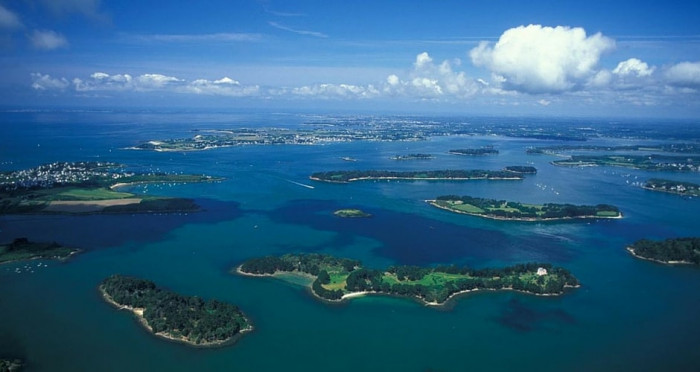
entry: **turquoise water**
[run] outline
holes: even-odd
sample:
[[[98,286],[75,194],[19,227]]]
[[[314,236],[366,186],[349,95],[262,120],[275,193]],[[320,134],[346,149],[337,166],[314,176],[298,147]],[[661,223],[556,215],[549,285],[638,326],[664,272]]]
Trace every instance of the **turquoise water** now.
[[[34,240],[54,240],[86,250],[68,262],[36,261],[0,265],[0,355],[25,358],[28,370],[48,371],[103,370],[376,370],[437,371],[492,370],[695,370],[700,363],[700,270],[689,267],[670,267],[634,259],[625,252],[624,246],[638,239],[698,235],[700,200],[648,192],[631,184],[655,176],[700,182],[698,174],[660,174],[616,168],[559,168],[548,164],[552,157],[524,155],[525,147],[554,143],[490,136],[436,138],[428,141],[385,143],[372,142],[313,146],[240,147],[193,153],[157,153],[122,150],[142,140],[192,135],[191,128],[296,125],[306,120],[301,115],[179,112],[43,112],[1,113],[0,170],[24,168],[47,162],[100,159],[126,163],[135,168],[225,176],[225,181],[207,184],[136,186],[131,192],[193,197],[206,209],[201,213],[166,215],[84,216],[0,216],[0,242],[24,235]],[[250,257],[287,252],[321,252],[360,259],[368,266],[455,263],[477,267],[498,266],[531,261],[551,262],[570,269],[584,285],[560,297],[538,297],[509,292],[469,293],[441,309],[427,308],[411,300],[369,296],[339,305],[327,305],[314,300],[304,287],[274,280],[230,275],[229,269]],[[118,311],[103,302],[95,289],[101,280],[114,273],[141,276],[180,293],[233,302],[251,317],[256,329],[232,346],[215,349],[197,349],[157,339],[144,331],[128,313]],[[430,207],[422,201],[443,194],[464,194],[530,202],[610,203],[620,206],[625,219],[575,223],[508,223],[452,214]],[[540,173],[515,182],[369,182],[346,185],[320,184],[307,180],[311,172],[336,169],[395,169],[498,168],[532,161]],[[497,156],[473,158],[447,155],[448,149],[492,145],[502,152]],[[333,218],[332,210],[354,206],[372,213],[374,218],[353,220]],[[415,152],[436,153],[435,160],[395,162],[390,156]],[[315,189],[304,188],[289,181],[311,184]],[[342,156],[357,158],[358,162],[343,162]]]

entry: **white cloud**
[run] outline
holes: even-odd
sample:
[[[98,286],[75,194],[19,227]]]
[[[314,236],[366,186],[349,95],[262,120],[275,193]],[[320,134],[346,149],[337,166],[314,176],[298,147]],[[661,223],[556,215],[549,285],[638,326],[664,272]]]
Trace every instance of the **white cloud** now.
[[[641,77],[650,76],[654,71],[656,67],[649,67],[648,64],[636,58],[632,58],[619,63],[616,68],[612,72],[615,74],[622,76],[634,76]]]
[[[48,50],[52,50],[60,48],[68,47],[68,42],[64,36],[54,31],[50,30],[34,30],[28,37],[32,45],[37,49]]]
[[[136,88],[142,90],[152,90],[161,89],[169,85],[169,84],[181,82],[181,80],[177,78],[160,74],[144,74],[136,77]]]
[[[479,86],[475,81],[467,77],[464,72],[458,72],[454,71],[450,62],[446,60],[437,66],[426,51],[417,55],[413,65],[413,69],[408,75],[407,79],[403,80],[394,74],[389,75],[386,80],[386,84],[383,90],[386,94],[393,95],[403,95],[418,98],[429,98],[452,97],[465,98],[473,95],[478,92]],[[456,59],[453,63],[459,65],[460,61]]]
[[[17,29],[23,27],[22,23],[17,15],[4,7],[0,4],[0,29],[6,29],[10,30]]]
[[[296,29],[283,25],[280,24],[276,22],[271,21],[267,23],[273,27],[281,30],[290,32],[295,33],[300,35],[311,36],[321,38],[328,38],[328,35],[325,34],[320,32],[304,30],[300,30]]]
[[[675,86],[687,88],[700,89],[700,62],[683,62],[672,66],[667,69],[664,74],[667,83],[673,86]]]
[[[196,94],[211,95],[230,96],[234,97],[251,96],[259,94],[260,89],[258,85],[246,86],[242,86],[239,81],[227,77],[212,81],[205,79],[198,79],[191,82],[183,88],[182,92],[188,92]]]
[[[561,92],[578,89],[592,76],[596,73],[595,68],[602,54],[614,48],[615,42],[599,33],[587,37],[584,28],[574,28],[559,26],[552,28],[539,25],[528,25],[509,29],[503,33],[496,44],[492,46],[487,42],[482,42],[469,52],[473,65],[485,67],[503,78],[503,88],[532,93]]]
[[[298,87],[290,90],[288,92],[296,96],[323,98],[346,98],[350,99],[367,98],[372,98],[380,95],[380,91],[371,84],[366,86],[346,84],[317,84],[315,85]]]
[[[64,90],[69,86],[69,82],[64,78],[59,79],[53,78],[47,74],[35,73],[31,73],[30,76],[32,80],[32,84],[31,86],[33,89],[42,91],[49,90]]]

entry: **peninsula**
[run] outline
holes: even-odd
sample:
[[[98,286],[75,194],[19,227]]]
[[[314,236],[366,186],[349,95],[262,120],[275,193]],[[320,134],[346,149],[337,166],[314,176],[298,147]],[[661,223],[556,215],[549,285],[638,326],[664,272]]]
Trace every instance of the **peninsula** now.
[[[700,145],[691,143],[673,143],[671,144],[639,145],[624,145],[614,146],[592,145],[561,145],[553,146],[533,147],[526,150],[526,154],[538,154],[557,155],[561,152],[574,151],[598,151],[603,152],[626,151],[652,151],[659,152],[682,153],[700,153]]]
[[[687,196],[700,196],[700,185],[694,183],[654,178],[647,181],[642,187],[647,190],[670,193],[673,194]]]
[[[348,171],[333,171],[312,173],[310,180],[334,183],[347,183],[356,181],[371,180],[445,180],[452,181],[475,180],[519,180],[523,179],[522,175],[504,171],[474,170],[441,170],[419,171],[397,171],[371,170],[363,171],[352,170]]]
[[[239,274],[255,276],[269,276],[284,278],[284,273],[305,276],[312,280],[310,287],[312,293],[319,298],[330,301],[340,301],[366,294],[394,295],[414,298],[427,305],[442,305],[451,298],[459,294],[480,290],[514,290],[539,295],[561,295],[567,287],[579,287],[579,281],[567,270],[547,264],[521,264],[503,268],[471,269],[466,267],[444,266],[429,268],[413,266],[392,266],[385,270],[379,270],[363,268],[360,261],[344,258],[337,258],[329,255],[310,253],[312,254],[291,254],[250,259],[239,266],[236,270]]]
[[[72,255],[78,252],[79,250],[62,246],[56,242],[48,243],[30,241],[26,238],[17,238],[8,244],[0,245],[0,263],[40,258],[45,259],[53,259],[64,260],[68,258]]]
[[[31,169],[0,173],[0,214],[55,213],[83,214],[88,213],[152,213],[196,211],[199,207],[191,199],[162,197],[150,195],[137,195],[117,190],[122,187],[135,184],[148,183],[180,183],[216,181],[220,179],[199,175],[173,174],[151,172],[147,173],[126,172],[123,165],[109,162],[57,162],[36,167]]]
[[[504,200],[488,199],[465,196],[447,195],[438,197],[434,200],[427,200],[428,203],[436,207],[457,213],[466,214],[487,218],[502,220],[527,221],[546,221],[593,218],[597,219],[612,218],[621,218],[622,214],[616,206],[601,204],[594,206],[550,203],[544,204],[526,204]]]
[[[638,241],[626,248],[632,255],[639,258],[667,264],[689,264],[700,265],[700,237],[687,237],[683,238],[668,239],[661,241],[655,241],[644,239]]]
[[[156,335],[171,340],[197,346],[219,346],[234,341],[236,335],[253,330],[250,322],[236,306],[215,300],[206,301],[198,297],[187,297],[159,288],[151,281],[118,275],[112,275],[103,281],[99,287],[100,292],[105,300],[120,309],[126,309],[133,313],[144,327]]]

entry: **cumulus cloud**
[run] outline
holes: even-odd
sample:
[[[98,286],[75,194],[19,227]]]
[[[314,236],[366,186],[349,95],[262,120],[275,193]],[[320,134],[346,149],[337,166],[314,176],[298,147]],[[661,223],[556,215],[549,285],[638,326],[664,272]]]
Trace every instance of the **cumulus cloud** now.
[[[34,30],[28,37],[30,41],[34,48],[44,50],[52,50],[60,48],[68,47],[68,42],[64,36],[54,31],[50,30]]]
[[[30,77],[32,81],[31,87],[36,90],[42,91],[51,90],[64,90],[69,86],[69,82],[64,78],[56,79],[47,74],[35,73],[31,73]]]
[[[370,98],[378,96],[380,94],[379,90],[372,85],[363,86],[347,84],[317,84],[315,85],[298,87],[294,88],[289,91],[292,95],[298,96],[324,98],[349,98],[353,99],[364,98]]]
[[[417,55],[413,64],[413,68],[409,73],[406,79],[403,80],[395,74],[389,75],[386,79],[386,83],[383,90],[386,94],[393,95],[403,95],[414,96],[420,98],[438,98],[448,96],[460,97],[461,98],[468,97],[474,94],[478,91],[478,85],[474,80],[467,77],[464,72],[457,72],[453,70],[452,64],[460,64],[459,59],[452,62],[446,60],[437,65],[426,51]]]
[[[595,75],[595,68],[602,54],[614,48],[615,42],[599,33],[588,36],[583,28],[573,28],[561,26],[549,27],[538,25],[528,25],[509,29],[503,33],[496,44],[492,46],[489,42],[482,42],[468,53],[474,65],[487,68],[493,73],[503,77],[503,88],[530,93],[551,93],[575,90],[583,86],[587,79]]]
[[[700,62],[684,62],[677,64],[670,67],[665,71],[664,76],[668,84],[674,86],[687,88],[700,89]]]
[[[17,29],[23,27],[22,23],[17,15],[4,7],[0,3],[0,29],[4,29],[9,30]]]
[[[636,58],[631,58],[627,60],[619,63],[616,68],[612,72],[615,74],[623,76],[628,76],[630,75],[639,77],[650,76],[654,71],[656,67],[649,67],[648,64]]]

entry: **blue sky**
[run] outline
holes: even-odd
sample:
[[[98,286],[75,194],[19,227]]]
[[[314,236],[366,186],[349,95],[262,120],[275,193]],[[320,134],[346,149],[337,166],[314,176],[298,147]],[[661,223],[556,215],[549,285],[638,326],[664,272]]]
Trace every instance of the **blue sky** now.
[[[477,114],[531,115],[697,117],[700,113],[700,1],[430,1],[210,1],[190,2],[69,0],[0,0],[0,106],[63,106],[194,107],[343,110]]]

